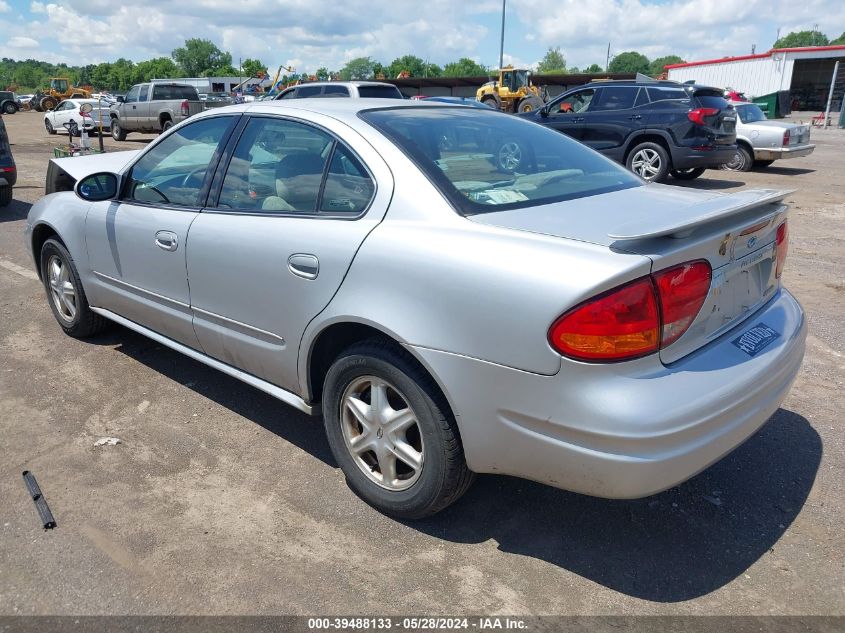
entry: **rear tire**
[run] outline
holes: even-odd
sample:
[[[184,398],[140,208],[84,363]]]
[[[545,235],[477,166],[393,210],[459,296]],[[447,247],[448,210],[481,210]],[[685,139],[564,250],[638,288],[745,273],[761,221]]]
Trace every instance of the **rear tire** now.
[[[40,105],[41,109],[44,111],[54,110],[58,104],[56,100],[52,97],[45,97],[41,100]]]
[[[50,121],[46,119],[45,120],[45,128],[47,132],[49,135],[53,135],[57,134],[57,132],[53,127]]]
[[[162,122],[161,129],[162,127],[162,133],[165,132],[169,129],[174,125],[172,121],[173,120],[167,119]]]
[[[127,134],[121,127],[118,119],[115,118],[111,120],[111,134],[113,139],[117,141],[125,141]]]
[[[670,173],[671,165],[669,154],[663,146],[653,142],[645,142],[637,145],[630,151],[626,160],[626,167],[633,172],[649,182],[664,182]]]
[[[690,168],[686,169],[675,169],[671,170],[671,175],[676,179],[690,181],[695,179],[702,175],[706,170],[706,168]]]
[[[3,111],[5,114],[15,114],[18,110],[15,104],[11,102],[8,102],[4,104]]]
[[[721,169],[730,171],[745,172],[750,171],[754,163],[751,151],[742,145],[738,145],[736,153],[731,161],[721,166]]]
[[[12,199],[13,191],[13,186],[7,185],[0,187],[0,207],[6,207],[11,203]]]
[[[474,474],[467,467],[456,422],[432,378],[413,361],[406,351],[387,341],[372,339],[352,346],[334,361],[325,379],[322,401],[325,427],[331,449],[352,490],[365,501],[380,511],[399,518],[416,519],[432,515],[454,502],[464,494],[474,479]],[[382,403],[373,410],[373,400]]]
[[[61,242],[49,238],[42,247],[40,255],[40,263],[43,282],[47,296],[48,302],[56,320],[66,334],[75,338],[83,338],[96,334],[106,326],[106,320],[91,310],[74,263],[70,254]]]

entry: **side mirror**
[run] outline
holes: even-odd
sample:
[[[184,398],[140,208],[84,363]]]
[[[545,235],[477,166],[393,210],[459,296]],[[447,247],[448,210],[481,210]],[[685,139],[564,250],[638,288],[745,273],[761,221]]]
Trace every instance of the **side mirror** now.
[[[78,181],[75,187],[75,193],[84,200],[91,202],[95,202],[113,199],[116,197],[118,189],[118,175],[108,172],[100,172],[88,176]]]
[[[119,103],[124,103],[125,101],[125,97],[121,95],[119,95],[116,97],[116,101]]]
[[[548,106],[547,106],[540,109],[540,116],[543,118],[547,118],[549,115],[549,110]]]

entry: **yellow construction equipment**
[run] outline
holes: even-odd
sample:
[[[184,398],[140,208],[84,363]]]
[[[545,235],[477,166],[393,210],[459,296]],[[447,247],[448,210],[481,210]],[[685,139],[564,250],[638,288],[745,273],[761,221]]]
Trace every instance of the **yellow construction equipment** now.
[[[530,72],[526,69],[516,69],[510,66],[499,69],[499,76],[498,80],[487,82],[478,89],[476,99],[491,106],[506,112],[528,112],[542,107],[545,102],[538,88],[530,84]]]
[[[91,94],[90,90],[84,88],[72,86],[70,79],[65,77],[51,78],[48,89],[38,91],[31,101],[34,109],[38,111],[46,111],[55,109],[63,100],[70,98],[90,98]]]

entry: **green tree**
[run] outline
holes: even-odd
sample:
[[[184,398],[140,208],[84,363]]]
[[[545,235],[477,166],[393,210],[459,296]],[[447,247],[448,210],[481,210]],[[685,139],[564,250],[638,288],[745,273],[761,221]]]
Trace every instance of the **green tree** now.
[[[237,70],[232,68],[232,57],[230,53],[221,51],[212,41],[198,38],[187,39],[185,45],[172,51],[172,57],[179,66],[183,74],[187,77],[194,77],[233,74],[237,74]]]
[[[788,48],[801,47],[824,46],[829,44],[829,40],[824,34],[817,31],[805,30],[807,31],[791,32],[774,43],[773,48]]]
[[[373,75],[375,61],[369,57],[359,57],[351,60],[344,65],[339,72],[341,79],[346,80],[357,80],[370,79]]]
[[[166,57],[161,57],[139,62],[135,67],[135,82],[146,82],[155,79],[166,79],[179,77],[180,73],[179,69],[171,59]]]
[[[242,74],[247,77],[255,77],[260,73],[267,73],[267,67],[258,59],[247,58],[243,60],[241,64]]]
[[[319,67],[315,73],[316,78],[321,81],[325,81],[329,80],[330,76],[328,69],[325,67]]]
[[[585,73],[594,74],[600,73],[604,72],[604,68],[603,68],[597,64],[593,63],[595,64],[592,64],[584,70]]]
[[[471,59],[464,57],[455,62],[451,62],[444,65],[442,75],[446,77],[473,77],[488,75],[488,69],[484,66],[477,63]]]
[[[627,51],[619,54],[612,59],[609,66],[608,71],[612,73],[637,73],[648,74],[650,69],[650,63],[647,57],[635,51]]]
[[[124,58],[120,58],[110,65],[109,74],[109,82],[108,86],[112,89],[125,90],[129,89],[136,81],[136,69],[133,62]]]
[[[395,78],[404,71],[408,71],[414,77],[438,77],[442,75],[442,69],[435,64],[431,64],[416,56],[412,55],[404,55],[404,56],[394,59],[383,71],[388,78]]]
[[[542,60],[538,63],[537,70],[537,74],[560,74],[566,72],[566,61],[564,56],[559,47],[553,49],[549,47]]]
[[[830,42],[831,45],[845,45],[845,33],[844,31],[841,35]]]
[[[656,59],[651,62],[649,74],[656,77],[657,76],[664,72],[664,66],[671,64],[685,63],[685,60],[676,55],[670,55],[662,57]]]

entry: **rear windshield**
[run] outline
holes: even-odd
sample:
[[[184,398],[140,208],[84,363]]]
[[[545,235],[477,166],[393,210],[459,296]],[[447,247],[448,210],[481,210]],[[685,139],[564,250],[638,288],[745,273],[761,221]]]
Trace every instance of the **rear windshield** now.
[[[394,86],[359,86],[358,88],[359,96],[363,98],[391,98],[402,99],[404,98],[401,92]]]
[[[198,93],[194,87],[183,85],[154,85],[153,92],[153,100],[174,100],[178,99],[185,100],[199,100]]]
[[[765,121],[767,118],[765,113],[757,105],[751,104],[746,105],[738,105],[734,106],[739,116],[742,123],[751,123],[761,121]]]
[[[721,111],[727,109],[729,105],[726,99],[721,96],[696,94],[696,99],[701,107],[710,108],[715,108]]]
[[[466,215],[534,206],[641,186],[643,182],[622,167],[583,145],[555,131],[527,120],[489,110],[461,107],[427,107],[422,106],[363,111],[360,116],[392,140],[429,178],[461,214]]]

